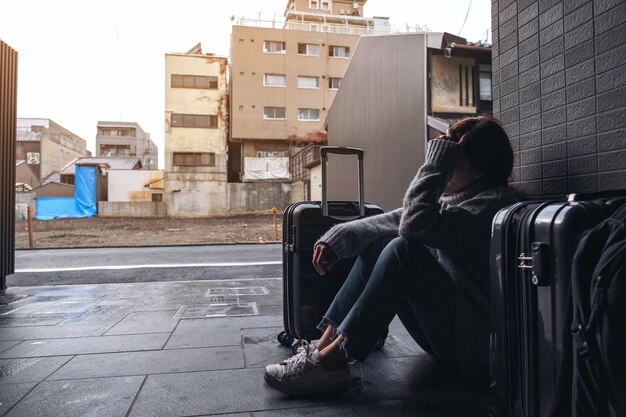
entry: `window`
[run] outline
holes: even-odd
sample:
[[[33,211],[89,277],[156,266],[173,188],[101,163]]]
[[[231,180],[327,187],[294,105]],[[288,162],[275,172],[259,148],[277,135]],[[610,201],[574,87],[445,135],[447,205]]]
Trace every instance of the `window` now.
[[[492,68],[490,64],[479,64],[479,100],[490,101],[492,100]]]
[[[319,121],[319,109],[303,108],[299,108],[298,111],[298,120],[301,121]]]
[[[461,64],[459,67],[459,106],[463,106],[467,107],[471,106],[475,106],[475,67],[470,65]]]
[[[155,193],[151,195],[152,202],[162,202],[162,193]]]
[[[61,183],[72,185],[75,185],[75,175],[61,175]]]
[[[218,78],[215,76],[182,75],[179,74],[171,74],[171,84],[172,88],[185,88],[208,89],[218,89]]]
[[[171,126],[174,127],[199,128],[217,128],[218,126],[217,115],[201,115],[179,114],[172,114],[171,121]]]
[[[319,8],[319,4],[318,0],[309,0],[309,8],[312,9],[317,9]]]
[[[282,87],[286,86],[286,76],[281,74],[264,74],[264,86],[278,86]]]
[[[285,42],[273,41],[264,41],[264,52],[269,53],[285,53],[286,51],[285,46]]]
[[[342,78],[336,78],[330,77],[329,80],[329,89],[339,89],[340,85],[342,81]]]
[[[264,107],[264,119],[275,120],[284,120],[286,117],[286,108],[284,107]]]
[[[348,58],[349,56],[349,47],[339,46],[330,46],[329,49],[329,56],[334,57]]]
[[[130,156],[130,145],[112,145],[106,144],[108,145],[100,145],[100,151],[98,155],[99,156],[125,157]]]
[[[100,127],[98,130],[98,135],[102,136],[121,137],[136,137],[136,130],[133,128],[107,128]]]
[[[319,77],[307,76],[298,76],[297,81],[297,87],[300,88],[312,88],[314,89],[319,88]]]
[[[319,45],[315,44],[307,44],[299,43],[298,46],[298,54],[300,55],[319,56]]]
[[[332,8],[332,0],[321,0],[321,10],[326,10],[330,11]]]
[[[173,166],[215,166],[215,153],[201,152],[173,152]]]

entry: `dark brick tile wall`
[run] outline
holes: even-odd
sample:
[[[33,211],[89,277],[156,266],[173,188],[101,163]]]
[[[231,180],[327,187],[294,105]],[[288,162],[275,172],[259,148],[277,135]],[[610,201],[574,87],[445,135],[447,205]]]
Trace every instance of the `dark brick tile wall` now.
[[[494,114],[499,118],[510,137],[515,154],[513,185],[529,198],[548,198],[574,192],[588,192],[626,187],[626,0],[492,0],[493,64],[493,82]]]

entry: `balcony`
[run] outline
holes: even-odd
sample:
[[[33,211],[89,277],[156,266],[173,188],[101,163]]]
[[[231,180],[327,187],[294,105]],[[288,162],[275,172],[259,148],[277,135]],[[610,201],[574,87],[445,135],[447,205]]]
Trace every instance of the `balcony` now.
[[[328,23],[323,20],[319,21],[308,21],[304,20],[300,21],[289,20],[287,21],[252,19],[242,18],[238,19],[236,25],[240,26],[264,28],[271,29],[279,29],[299,31],[349,35],[378,35],[383,34],[398,33],[398,30],[385,27],[374,27],[374,23],[372,19],[350,17],[348,16],[321,15],[324,19],[333,20],[344,19],[346,23],[342,24]],[[358,19],[359,24],[350,24],[354,19]]]

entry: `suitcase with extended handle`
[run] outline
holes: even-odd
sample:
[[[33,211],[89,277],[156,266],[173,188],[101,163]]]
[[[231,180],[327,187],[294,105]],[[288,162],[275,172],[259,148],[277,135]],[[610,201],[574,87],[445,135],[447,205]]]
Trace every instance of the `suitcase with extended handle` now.
[[[341,287],[354,263],[355,259],[346,259],[336,263],[326,276],[322,277],[317,273],[312,264],[312,256],[315,242],[334,225],[356,219],[383,213],[380,207],[364,201],[363,172],[363,150],[356,148],[327,146],[321,147],[322,189],[322,201],[307,201],[295,203],[286,208],[283,217],[283,295],[284,331],[278,335],[278,340],[282,345],[291,346],[294,340],[304,339],[308,341],[321,337],[321,332],[316,328],[335,295]],[[326,166],[328,154],[356,155],[358,159],[358,185],[359,201],[327,201],[327,184]]]

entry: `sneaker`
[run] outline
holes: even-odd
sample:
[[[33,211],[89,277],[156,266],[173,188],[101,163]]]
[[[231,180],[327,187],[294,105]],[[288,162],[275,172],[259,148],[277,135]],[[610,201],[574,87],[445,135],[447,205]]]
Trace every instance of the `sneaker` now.
[[[348,386],[350,371],[347,365],[337,370],[328,370],[321,364],[319,351],[317,349],[311,350],[305,347],[301,350],[298,350],[298,353],[290,358],[277,364],[268,365],[265,369],[265,379],[267,383],[276,389],[286,394],[295,396],[332,391],[344,390]]]

